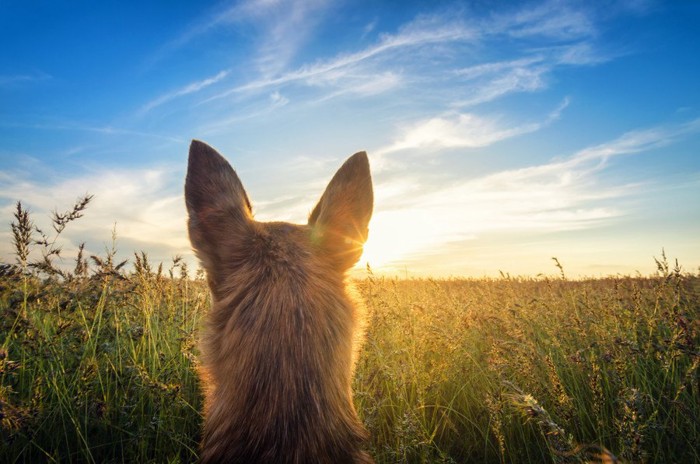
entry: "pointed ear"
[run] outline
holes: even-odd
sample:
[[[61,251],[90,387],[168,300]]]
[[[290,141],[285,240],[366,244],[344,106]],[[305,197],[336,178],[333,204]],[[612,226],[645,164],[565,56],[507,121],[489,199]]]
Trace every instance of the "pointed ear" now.
[[[252,214],[250,203],[240,180],[230,164],[213,148],[202,142],[193,140],[190,146],[187,176],[185,186],[185,199],[189,217],[188,226],[191,244],[209,272],[215,271],[216,264],[220,262],[222,251],[228,248],[224,246],[241,240],[243,235],[250,229]]]
[[[361,256],[363,247],[368,235],[368,225],[373,209],[373,190],[368,159],[365,152],[359,152],[349,158],[335,174],[309,218],[308,224],[311,228],[313,242],[319,245],[324,252],[338,269],[344,271],[353,266]]]

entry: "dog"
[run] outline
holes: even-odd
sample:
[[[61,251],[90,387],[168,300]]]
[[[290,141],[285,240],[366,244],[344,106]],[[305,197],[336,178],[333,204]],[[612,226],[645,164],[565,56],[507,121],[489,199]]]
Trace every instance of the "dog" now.
[[[201,365],[200,374],[205,396],[204,425],[200,459],[202,463],[373,463],[371,457],[363,449],[368,437],[353,405],[351,383],[363,328],[363,312],[346,285],[346,273],[360,258],[373,208],[373,189],[367,153],[359,152],[347,159],[334,176],[303,226],[284,222],[259,222],[254,219],[251,204],[237,173],[215,149],[195,139],[190,146],[185,192],[190,242],[206,273],[213,301],[200,336]]]

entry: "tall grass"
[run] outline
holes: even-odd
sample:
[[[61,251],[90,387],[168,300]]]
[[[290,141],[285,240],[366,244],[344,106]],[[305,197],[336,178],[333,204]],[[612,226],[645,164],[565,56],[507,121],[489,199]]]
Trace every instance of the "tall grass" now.
[[[577,281],[567,280],[560,262],[558,277],[451,280],[398,280],[371,275],[355,283],[368,311],[367,340],[358,365],[354,387],[357,407],[371,435],[370,451],[379,463],[407,462],[564,463],[589,462],[700,462],[700,391],[698,386],[700,357],[700,276],[684,273],[661,255],[656,277],[623,277]],[[153,266],[145,253],[135,254],[130,270],[115,260],[115,249],[106,249],[103,256],[84,257],[81,246],[73,269],[59,268],[53,261],[62,254],[56,239],[70,221],[77,219],[89,200],[80,208],[51,218],[66,221],[50,235],[37,232],[28,213],[18,203],[13,229],[17,263],[0,265],[0,462],[195,462],[201,422],[195,341],[201,317],[208,308],[208,292],[201,275],[192,276],[178,257],[169,266]]]
[[[1,427],[0,462],[189,462],[196,459],[200,419],[200,398],[194,356],[195,335],[200,316],[208,304],[208,295],[202,279],[191,280],[182,261],[177,257],[167,271],[152,269],[146,254],[136,255],[134,270],[127,274],[123,272],[124,262],[115,263],[115,249],[107,249],[104,256],[92,256],[90,268],[80,249],[73,272],[58,268],[51,258],[60,256],[60,252],[45,252],[57,242],[42,234],[39,240],[32,239],[36,232],[26,212],[18,205],[14,224],[17,265],[3,265],[0,280],[0,412]],[[33,247],[40,247],[38,261],[31,261],[27,251]]]
[[[700,393],[697,382],[700,359],[699,277],[682,274],[679,268],[670,270],[662,257],[660,276],[653,278],[624,277],[572,282],[561,278],[418,281],[369,278],[359,284],[370,311],[368,343],[356,381],[358,403],[372,434],[374,454],[382,462],[612,462],[617,458],[624,462],[700,462],[697,444],[700,440]]]

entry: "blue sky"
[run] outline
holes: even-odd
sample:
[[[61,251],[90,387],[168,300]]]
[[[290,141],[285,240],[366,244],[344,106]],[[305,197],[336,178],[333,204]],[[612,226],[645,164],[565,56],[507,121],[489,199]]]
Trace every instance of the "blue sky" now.
[[[86,192],[96,195],[85,216],[66,230],[62,242],[67,263],[83,240],[93,254],[108,246],[115,223],[121,256],[144,249],[158,262],[181,254],[194,263],[187,239],[182,191],[189,141],[195,137],[213,145],[232,162],[251,197],[257,219],[303,222],[344,158],[361,149],[369,153],[375,185],[375,212],[362,266],[368,261],[376,271],[413,275],[467,276],[556,273],[550,257],[557,256],[569,276],[652,273],[662,248],[691,272],[700,267],[700,28],[700,3],[687,1],[403,2],[307,0],[254,0],[235,2],[0,2],[0,216],[0,261],[12,261],[9,227],[15,201],[23,200],[39,226],[47,227],[49,211],[66,209]]]

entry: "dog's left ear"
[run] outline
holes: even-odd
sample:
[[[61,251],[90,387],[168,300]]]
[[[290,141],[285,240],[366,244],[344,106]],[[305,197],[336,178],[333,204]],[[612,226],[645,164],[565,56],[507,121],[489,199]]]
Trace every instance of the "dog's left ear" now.
[[[353,266],[359,259],[368,236],[368,225],[373,211],[373,189],[368,159],[365,152],[358,152],[349,158],[335,174],[309,218],[308,223],[311,228],[313,241],[340,271],[344,271]]]
[[[195,140],[190,145],[188,168],[185,186],[185,199],[189,217],[188,222],[189,235],[192,245],[205,268],[211,275],[215,275],[221,271],[221,264],[230,260],[232,248],[244,247],[252,228],[252,214],[250,202],[239,178],[229,163],[214,149],[205,143]]]

